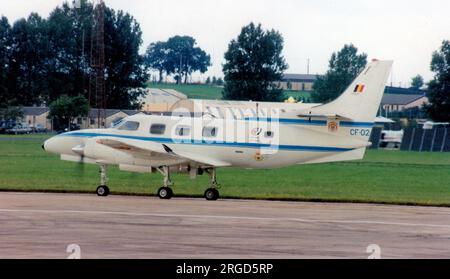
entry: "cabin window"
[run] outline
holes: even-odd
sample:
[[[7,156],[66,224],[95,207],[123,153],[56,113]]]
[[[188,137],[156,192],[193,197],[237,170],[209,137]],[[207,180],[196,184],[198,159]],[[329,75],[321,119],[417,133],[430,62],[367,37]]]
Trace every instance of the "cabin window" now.
[[[179,136],[189,136],[190,134],[190,127],[188,126],[178,126],[176,129],[176,135]]]
[[[227,112],[228,112],[232,115],[233,119],[237,119],[237,118],[233,110],[234,109],[228,108],[227,107]],[[228,117],[228,114],[227,115]]]
[[[135,131],[139,129],[140,124],[139,122],[131,121],[127,121],[121,125],[118,129],[120,130],[129,131]]]
[[[203,130],[203,137],[215,137],[217,134],[218,128],[216,127],[204,127]]]
[[[153,134],[160,135],[164,134],[164,133],[166,129],[166,125],[164,124],[154,124],[152,125],[151,125],[150,129],[150,133]]]
[[[221,107],[216,107],[216,109],[220,118],[224,118],[224,116],[220,108]]]
[[[245,118],[245,114],[242,109],[238,108],[240,109],[238,109],[241,115],[241,118],[244,119]]]
[[[266,131],[265,133],[265,137],[268,138],[273,138],[274,136],[274,132],[270,131]]]

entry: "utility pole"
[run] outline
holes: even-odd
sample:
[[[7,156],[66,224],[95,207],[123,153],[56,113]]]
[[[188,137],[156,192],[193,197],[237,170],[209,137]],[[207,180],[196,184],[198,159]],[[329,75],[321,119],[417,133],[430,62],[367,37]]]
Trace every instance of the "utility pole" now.
[[[181,84],[182,80],[182,54],[180,54],[180,60],[179,73],[178,84]]]
[[[85,48],[86,40],[85,23],[83,15],[82,4],[82,0],[74,0],[73,3],[74,8],[77,10],[77,19],[78,23],[77,27],[81,30],[81,58],[78,62],[78,68],[82,75],[81,80],[82,95],[85,96],[88,94],[90,95],[90,90],[89,91],[90,85],[86,86],[86,75],[89,75],[89,68],[86,61],[86,53]],[[87,120],[83,128],[88,128]],[[90,100],[90,96],[89,96],[88,100]],[[70,123],[69,125],[69,131],[70,129]]]
[[[391,73],[391,79],[390,86],[393,87],[393,84],[394,72],[392,68]]]
[[[99,0],[94,2],[93,16],[91,52],[91,66],[95,72],[93,76],[91,73],[90,92],[90,99],[92,96],[92,87],[94,87],[95,101],[95,105],[97,109],[97,120],[98,128],[104,128],[106,124],[106,103],[105,80],[105,53],[104,30],[104,15],[105,5],[103,0]],[[89,100],[89,101],[91,105],[91,100]]]
[[[310,72],[310,60],[308,57],[307,62],[307,73],[309,76]]]

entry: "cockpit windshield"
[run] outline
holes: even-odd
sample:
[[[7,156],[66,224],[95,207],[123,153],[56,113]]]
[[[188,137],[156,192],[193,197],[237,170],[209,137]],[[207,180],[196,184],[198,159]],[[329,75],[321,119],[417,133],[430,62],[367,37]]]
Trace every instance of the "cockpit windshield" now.
[[[111,124],[111,128],[117,128],[122,125],[125,121],[123,119],[119,119],[121,120],[116,121]]]

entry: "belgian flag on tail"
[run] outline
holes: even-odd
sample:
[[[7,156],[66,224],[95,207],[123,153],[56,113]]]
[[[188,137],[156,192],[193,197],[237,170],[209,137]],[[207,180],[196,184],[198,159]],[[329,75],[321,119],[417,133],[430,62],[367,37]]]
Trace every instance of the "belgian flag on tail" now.
[[[356,86],[354,90],[354,93],[363,93],[365,86],[366,85],[359,84],[357,85]]]

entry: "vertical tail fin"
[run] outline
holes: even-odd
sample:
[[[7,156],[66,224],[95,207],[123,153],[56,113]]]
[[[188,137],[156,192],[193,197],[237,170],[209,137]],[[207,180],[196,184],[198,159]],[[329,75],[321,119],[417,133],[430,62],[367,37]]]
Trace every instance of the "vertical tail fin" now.
[[[332,102],[311,108],[311,114],[327,115],[332,114],[345,116],[347,118],[353,119],[357,121],[362,121],[373,122],[377,113],[393,63],[392,61],[383,61],[373,60],[340,96]]]

